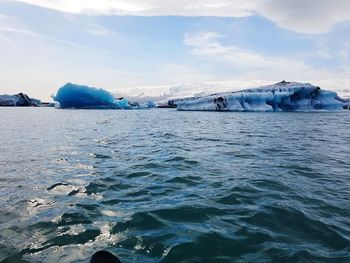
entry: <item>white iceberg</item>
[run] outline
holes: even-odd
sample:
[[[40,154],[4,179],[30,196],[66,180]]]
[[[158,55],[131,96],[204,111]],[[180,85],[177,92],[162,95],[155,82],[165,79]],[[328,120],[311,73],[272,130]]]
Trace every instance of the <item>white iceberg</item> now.
[[[26,94],[20,93],[19,94],[13,95],[0,95],[0,106],[4,106],[23,107],[34,106],[38,106],[41,104],[40,100],[29,98]]]
[[[245,90],[228,93],[220,93],[202,97],[196,97],[173,100],[169,101],[169,105],[176,105],[178,110],[183,111],[303,111],[326,110],[341,110],[349,107],[349,101],[339,98],[335,92],[320,89],[320,87],[314,86],[308,83],[289,82],[283,81],[273,85],[263,86],[259,88]]]

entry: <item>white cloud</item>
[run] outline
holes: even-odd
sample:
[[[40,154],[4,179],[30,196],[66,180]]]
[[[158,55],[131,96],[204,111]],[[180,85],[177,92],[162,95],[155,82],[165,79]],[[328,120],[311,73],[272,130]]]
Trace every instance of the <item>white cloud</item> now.
[[[179,0],[175,1],[157,0],[135,0],[131,1],[123,0],[63,0],[59,1],[55,0],[15,0],[30,4],[58,10],[66,12],[81,14],[82,13],[92,15],[110,14],[123,15],[161,16],[166,16],[170,15],[179,16],[216,16],[239,17],[250,15],[251,11],[254,7],[254,2],[247,0],[237,0],[233,1],[229,0],[218,0],[214,1],[210,0]]]
[[[325,33],[331,29],[333,25],[341,22],[350,20],[350,0],[255,0],[179,0],[175,1],[171,0],[135,0],[131,1],[125,0],[51,0],[12,0],[39,6],[77,14],[100,15],[124,15],[147,16],[208,16],[231,17],[244,17],[256,14],[263,16],[272,21],[280,27],[302,33],[311,34]]]
[[[254,78],[267,78],[271,79],[271,76],[275,78],[284,78],[289,77],[293,79],[312,75],[316,75],[321,73],[326,74],[321,70],[316,71],[308,66],[303,62],[292,58],[278,57],[265,57],[257,53],[234,46],[230,45],[223,45],[220,41],[221,36],[215,32],[202,32],[194,35],[185,35],[184,43],[192,48],[192,52],[196,55],[201,56],[216,62],[220,61],[228,63],[233,69],[243,70],[245,76],[251,76]]]
[[[350,0],[282,0],[256,0],[256,11],[263,16],[275,22],[278,26],[298,32],[309,34],[323,33],[329,31],[333,25],[337,24],[337,23],[350,20]]]
[[[193,47],[192,52],[197,55],[203,56],[215,60],[219,60],[228,62],[236,68],[241,69],[248,69],[254,70],[262,69],[286,62],[282,59],[277,59],[265,58],[260,55],[256,53],[239,48],[235,46],[226,46],[221,44],[219,40],[223,37],[215,32],[203,32],[193,35],[185,35],[184,43],[187,45]]]
[[[276,82],[284,79],[287,80],[305,82],[311,82],[312,84],[319,85],[324,88],[337,91],[341,95],[348,97],[350,96],[350,80],[348,77],[350,72],[350,68],[345,66],[336,72],[320,68],[313,67],[300,60],[288,57],[266,57],[248,50],[228,45],[224,45],[220,42],[221,36],[215,32],[202,32],[192,35],[187,34],[184,39],[184,43],[192,48],[191,52],[196,55],[216,63],[227,63],[232,69],[232,77],[245,83],[245,87],[255,87],[257,83],[263,84]],[[237,85],[240,87],[243,85]]]

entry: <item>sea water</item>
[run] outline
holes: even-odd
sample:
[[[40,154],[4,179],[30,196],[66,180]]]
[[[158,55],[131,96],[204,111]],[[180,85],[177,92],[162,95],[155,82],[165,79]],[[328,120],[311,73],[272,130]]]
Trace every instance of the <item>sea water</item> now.
[[[50,108],[0,108],[0,262],[88,262],[93,253],[103,249],[117,254],[123,262],[350,262],[350,112],[278,113],[179,112],[175,110],[159,109],[140,111],[106,110],[61,110]]]

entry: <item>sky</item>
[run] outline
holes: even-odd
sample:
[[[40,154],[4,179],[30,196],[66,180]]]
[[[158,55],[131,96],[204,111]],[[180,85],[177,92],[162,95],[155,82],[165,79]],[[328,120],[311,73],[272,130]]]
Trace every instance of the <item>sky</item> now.
[[[169,96],[199,94],[203,91],[208,92],[240,89],[274,83],[282,80],[308,82],[338,92],[341,96],[350,97],[350,0],[176,0],[0,0],[0,94],[14,94],[22,92],[39,99],[46,100],[67,82],[104,88],[120,96],[140,97],[145,96],[159,96],[165,98]]]

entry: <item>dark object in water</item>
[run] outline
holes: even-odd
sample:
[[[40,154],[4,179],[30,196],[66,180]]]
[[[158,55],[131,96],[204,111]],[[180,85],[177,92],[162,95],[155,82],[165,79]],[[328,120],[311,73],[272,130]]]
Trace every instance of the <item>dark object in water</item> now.
[[[121,261],[115,256],[111,253],[106,251],[97,251],[92,257],[90,263],[121,263]]]

